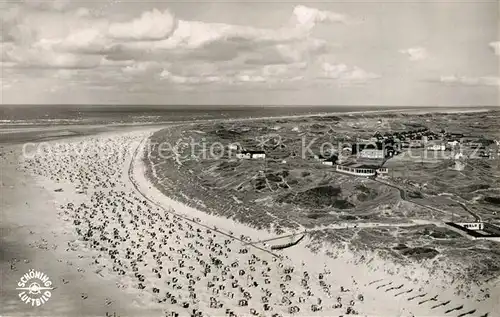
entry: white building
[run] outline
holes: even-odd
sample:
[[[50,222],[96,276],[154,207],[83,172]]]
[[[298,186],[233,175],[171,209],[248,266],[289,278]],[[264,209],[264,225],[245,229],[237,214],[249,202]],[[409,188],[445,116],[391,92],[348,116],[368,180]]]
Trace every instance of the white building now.
[[[241,153],[237,153],[236,156],[237,158],[242,159],[251,159],[252,157],[250,153],[246,152],[245,153],[239,152]]]
[[[252,153],[252,158],[255,159],[262,159],[266,158],[266,156],[265,152],[261,152],[257,153]]]
[[[427,145],[426,149],[428,150],[437,151],[445,151],[446,148],[444,144],[431,144]]]
[[[456,224],[470,230],[484,230],[484,223],[480,222],[474,222],[470,223],[458,223]]]
[[[371,177],[376,175],[376,170],[372,168],[368,168],[363,166],[351,165],[353,166],[346,165],[348,166],[340,165],[336,165],[336,171],[339,172],[344,173],[355,176],[367,177]]]
[[[458,141],[448,141],[447,144],[450,148],[454,148],[456,146],[461,142]]]
[[[238,150],[240,149],[240,145],[236,143],[232,143],[228,145],[228,149],[231,150]]]
[[[378,159],[382,159],[385,157],[384,150],[374,149],[367,148],[369,149],[364,149],[360,152],[359,156],[362,158]]]
[[[262,159],[266,158],[266,155],[264,151],[242,151],[236,154],[237,159],[238,158],[243,159]]]
[[[383,175],[388,174],[388,168],[384,167],[379,168],[377,169],[377,173]]]

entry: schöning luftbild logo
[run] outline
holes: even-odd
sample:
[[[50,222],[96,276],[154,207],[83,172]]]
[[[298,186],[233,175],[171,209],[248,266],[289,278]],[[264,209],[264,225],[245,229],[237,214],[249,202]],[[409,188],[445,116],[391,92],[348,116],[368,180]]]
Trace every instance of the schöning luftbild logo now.
[[[44,304],[49,300],[52,295],[51,290],[53,290],[52,283],[49,277],[44,273],[39,271],[31,270],[22,276],[19,281],[16,290],[20,290],[19,297],[24,303],[29,304],[33,306],[40,306]]]

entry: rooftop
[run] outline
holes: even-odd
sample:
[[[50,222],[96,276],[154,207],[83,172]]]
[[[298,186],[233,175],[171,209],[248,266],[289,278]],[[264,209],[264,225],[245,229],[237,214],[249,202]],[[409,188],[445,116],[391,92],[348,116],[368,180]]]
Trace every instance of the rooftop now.
[[[340,165],[353,168],[375,169],[382,167],[383,163],[384,162],[372,162],[368,163],[362,162],[347,162],[344,164],[340,164]]]
[[[241,154],[265,154],[265,151],[261,150],[243,150],[242,149]]]
[[[483,223],[485,229],[481,230],[472,230],[467,228],[463,226],[459,223],[450,222],[446,222],[446,224],[454,228],[462,231],[472,237],[477,238],[500,238],[500,227],[490,223]]]

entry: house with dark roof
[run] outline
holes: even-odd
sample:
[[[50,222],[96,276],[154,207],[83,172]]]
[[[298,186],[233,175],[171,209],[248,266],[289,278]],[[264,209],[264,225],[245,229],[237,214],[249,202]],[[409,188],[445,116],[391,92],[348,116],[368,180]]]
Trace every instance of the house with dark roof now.
[[[336,155],[332,155],[329,157],[324,159],[322,162],[323,165],[328,165],[332,166],[337,162],[338,158],[338,156]]]

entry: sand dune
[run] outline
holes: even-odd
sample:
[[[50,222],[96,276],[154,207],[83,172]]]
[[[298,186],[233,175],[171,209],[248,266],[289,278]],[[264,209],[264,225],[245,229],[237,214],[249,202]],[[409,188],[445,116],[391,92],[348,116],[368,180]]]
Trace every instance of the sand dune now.
[[[75,238],[65,242],[63,254],[84,254],[80,260],[75,260],[88,275],[98,275],[114,288],[120,298],[133,299],[133,303],[120,311],[121,315],[166,316],[341,316],[352,314],[364,316],[485,316],[492,316],[498,301],[478,302],[457,297],[438,281],[429,281],[425,272],[415,267],[413,272],[402,271],[374,257],[371,262],[364,262],[347,250],[334,250],[307,237],[299,245],[279,251],[272,250],[268,243],[247,243],[274,237],[269,232],[253,229],[227,219],[207,215],[164,196],[150,184],[144,175],[142,146],[152,130],[117,133],[69,139],[72,150],[66,153],[52,153],[46,148],[38,156],[23,160],[23,173],[34,175],[38,184],[48,190],[57,206],[60,219]],[[87,293],[92,294],[94,284],[89,284]],[[62,295],[55,290],[53,302]],[[337,259],[331,257],[329,253],[337,253]],[[15,304],[10,309],[7,314],[16,310]],[[101,314],[109,311],[103,307]]]

